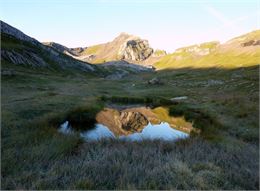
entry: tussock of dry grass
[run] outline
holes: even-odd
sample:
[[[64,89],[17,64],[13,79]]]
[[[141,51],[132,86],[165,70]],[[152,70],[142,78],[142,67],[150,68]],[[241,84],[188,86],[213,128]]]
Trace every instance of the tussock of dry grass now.
[[[11,189],[18,188],[20,183],[23,188],[40,189],[134,189],[235,189],[257,189],[259,185],[258,180],[258,173],[253,169],[258,169],[257,154],[255,148],[249,145],[242,145],[237,147],[229,148],[219,144],[213,144],[197,138],[177,142],[149,141],[139,142],[105,141],[85,143],[77,150],[75,145],[72,153],[68,152],[58,158],[49,158],[48,161],[40,160],[37,164],[33,164],[30,168],[23,170],[21,175],[13,179],[6,177],[3,187]]]

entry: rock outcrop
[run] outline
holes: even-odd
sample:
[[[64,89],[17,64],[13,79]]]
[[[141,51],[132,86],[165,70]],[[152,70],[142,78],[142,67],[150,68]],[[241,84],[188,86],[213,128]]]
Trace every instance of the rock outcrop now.
[[[225,48],[242,51],[244,50],[247,51],[255,51],[255,49],[259,49],[260,41],[260,30],[256,30],[251,32],[234,38],[230,40],[223,44],[224,48]]]
[[[153,53],[153,49],[149,46],[149,44],[147,40],[137,39],[132,39],[134,40],[129,40],[127,41],[122,45],[121,46],[118,53],[119,59],[122,59],[134,61],[142,61],[148,58]]]
[[[70,48],[70,52],[75,55],[78,55],[86,49],[88,47],[82,48],[83,47],[78,47],[76,48]]]
[[[163,83],[161,80],[156,77],[154,78],[150,80],[149,79],[147,83],[151,85],[162,85]]]
[[[255,46],[260,45],[260,40],[251,40],[247,42],[240,44],[244,47],[249,46]]]
[[[3,59],[8,61],[17,65],[27,65],[39,67],[45,67],[49,65],[40,57],[35,53],[29,51],[23,50],[22,53],[16,52],[17,51],[7,50],[2,50],[1,52],[1,56]]]

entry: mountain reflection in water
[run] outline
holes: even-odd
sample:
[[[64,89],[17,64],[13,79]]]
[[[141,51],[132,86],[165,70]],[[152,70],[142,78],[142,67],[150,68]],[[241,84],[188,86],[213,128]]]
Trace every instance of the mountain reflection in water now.
[[[174,140],[182,138],[186,138],[189,136],[188,134],[172,128],[170,126],[167,122],[163,122],[163,123],[157,125],[153,125],[150,123],[139,133],[135,133],[128,135],[124,135],[117,137],[120,139],[125,140],[140,141],[146,139],[150,139],[154,140],[157,139],[170,140]],[[83,132],[80,134],[84,139],[89,140],[98,140],[106,138],[115,138],[115,135],[105,126],[101,124],[97,124],[95,128],[91,130]]]
[[[138,141],[146,139],[153,139],[174,140],[182,138],[187,138],[191,130],[193,130],[192,123],[188,122],[182,117],[171,117],[169,114],[168,108],[164,107],[158,107],[154,108],[146,107],[136,107],[132,108],[121,109],[111,108],[105,108],[97,114],[96,119],[97,123],[94,129],[89,130],[80,132],[80,136],[86,140],[91,140],[89,141],[111,138],[116,138],[124,140],[129,140]],[[73,127],[70,126],[68,120],[59,127],[59,132],[67,134],[73,133],[74,131]]]

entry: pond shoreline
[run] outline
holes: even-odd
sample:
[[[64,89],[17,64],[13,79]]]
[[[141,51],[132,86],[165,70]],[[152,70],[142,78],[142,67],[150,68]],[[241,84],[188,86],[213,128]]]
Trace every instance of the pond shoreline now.
[[[190,133],[193,129],[192,123],[188,122],[182,117],[174,117],[170,116],[169,112],[169,108],[165,107],[150,107],[143,104],[115,104],[107,103],[105,107],[101,111],[97,112],[96,117],[96,124],[94,124],[94,128],[74,129],[73,124],[71,124],[69,120],[65,121],[60,127],[58,131],[65,134],[70,134],[74,132],[79,132],[81,137],[88,139],[96,140],[104,138],[110,138],[131,139],[135,140],[150,139],[159,139],[174,140],[180,138],[188,137]]]

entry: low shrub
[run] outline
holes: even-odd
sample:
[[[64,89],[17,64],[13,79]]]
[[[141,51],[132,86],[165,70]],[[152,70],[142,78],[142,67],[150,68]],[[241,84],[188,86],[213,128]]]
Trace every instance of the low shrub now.
[[[93,128],[93,127],[96,122],[96,114],[103,108],[101,107],[97,105],[98,106],[87,107],[81,106],[83,107],[78,107],[69,111],[67,115],[66,119],[74,129],[79,130],[85,130]]]
[[[31,122],[30,126],[39,126],[54,127],[58,127],[67,120],[69,123],[74,129],[79,130],[84,130],[91,129],[94,125],[96,122],[96,114],[101,110],[102,110],[103,106],[101,103],[97,103],[94,105],[90,106],[88,105],[78,106],[67,111],[63,111],[54,113],[49,113]]]

